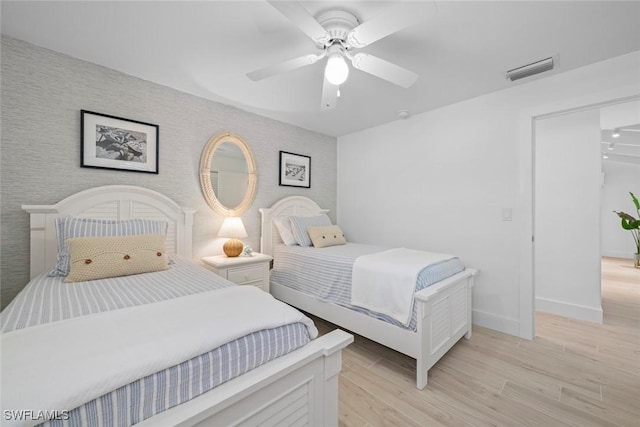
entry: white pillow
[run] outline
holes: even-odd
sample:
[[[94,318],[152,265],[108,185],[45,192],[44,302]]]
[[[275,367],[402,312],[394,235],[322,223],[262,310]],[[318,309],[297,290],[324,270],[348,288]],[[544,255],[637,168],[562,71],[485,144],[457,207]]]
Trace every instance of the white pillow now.
[[[298,245],[292,233],[291,223],[288,216],[280,216],[275,218],[274,218],[273,222],[278,230],[282,240],[286,246],[293,246]]]
[[[293,216],[289,217],[291,223],[293,236],[296,242],[301,246],[311,246],[312,242],[308,232],[308,227],[316,227],[331,226],[332,224],[330,219],[325,213],[317,216],[299,217]]]

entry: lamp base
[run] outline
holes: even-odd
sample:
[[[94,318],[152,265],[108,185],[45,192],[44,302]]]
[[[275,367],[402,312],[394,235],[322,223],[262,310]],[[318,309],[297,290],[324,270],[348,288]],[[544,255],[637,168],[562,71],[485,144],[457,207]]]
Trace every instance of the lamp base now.
[[[223,250],[227,257],[236,257],[240,255],[243,249],[243,245],[242,241],[238,239],[233,238],[225,242],[223,246]]]

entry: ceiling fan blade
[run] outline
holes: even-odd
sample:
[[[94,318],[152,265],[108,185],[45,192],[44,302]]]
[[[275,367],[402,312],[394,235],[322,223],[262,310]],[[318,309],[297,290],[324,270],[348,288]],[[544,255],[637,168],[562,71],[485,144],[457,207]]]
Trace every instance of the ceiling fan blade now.
[[[309,65],[313,64],[326,55],[324,53],[320,55],[312,54],[306,55],[260,69],[254,71],[247,74],[248,78],[254,81],[258,81],[272,76],[277,74],[286,72]]]
[[[321,110],[325,111],[330,110],[335,108],[337,104],[338,93],[339,87],[330,83],[325,76],[323,85],[321,103]]]
[[[377,16],[365,22],[351,30],[347,36],[347,43],[354,48],[361,48],[366,46],[392,34],[415,24],[420,21],[422,15],[405,3],[395,7],[388,12]]]
[[[327,32],[303,6],[298,1],[268,1],[268,3],[280,12],[316,43],[320,43],[324,44],[328,41],[330,36]]]
[[[352,57],[352,63],[355,68],[400,86],[404,88],[408,88],[413,85],[418,78],[417,74],[411,71],[401,67],[382,59],[366,53],[361,52]]]

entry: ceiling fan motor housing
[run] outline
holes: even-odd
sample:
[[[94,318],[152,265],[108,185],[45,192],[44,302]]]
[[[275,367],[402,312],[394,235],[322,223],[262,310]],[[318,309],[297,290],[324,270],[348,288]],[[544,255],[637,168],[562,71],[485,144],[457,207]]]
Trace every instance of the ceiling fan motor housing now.
[[[328,10],[319,14],[316,19],[329,35],[329,41],[324,44],[320,43],[318,45],[319,48],[325,48],[330,46],[339,41],[345,48],[349,48],[346,43],[348,33],[357,26],[359,25],[359,21],[356,16],[349,12],[341,10]]]

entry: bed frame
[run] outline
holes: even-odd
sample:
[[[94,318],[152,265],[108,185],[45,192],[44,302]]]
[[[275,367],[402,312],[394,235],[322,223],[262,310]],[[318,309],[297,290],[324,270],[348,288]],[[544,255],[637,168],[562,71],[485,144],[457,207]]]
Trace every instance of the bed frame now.
[[[313,297],[273,281],[270,282],[270,292],[277,298],[289,304],[416,359],[416,380],[417,388],[422,389],[427,385],[428,370],[462,337],[469,339],[472,333],[472,288],[477,270],[469,268],[414,294],[417,304],[417,332],[402,328],[337,305],[323,302]],[[270,208],[261,208],[262,219],[261,252],[273,256],[273,247],[283,243],[272,219],[283,215],[310,216],[329,212],[321,208],[312,200],[301,196],[291,196],[278,201]]]
[[[341,370],[341,350],[353,341],[353,336],[341,330],[336,330],[314,340],[306,346],[267,363],[219,386],[189,401],[158,414],[138,424],[142,426],[163,425],[275,425],[283,423],[291,424],[296,420],[309,425],[338,425],[338,375]],[[58,217],[71,216],[121,220],[134,218],[161,219],[170,222],[166,241],[167,251],[190,259],[192,251],[192,227],[195,210],[181,207],[168,197],[143,187],[120,185],[109,185],[86,190],[70,196],[54,205],[22,205],[30,215],[31,277],[53,268],[56,262],[57,252],[55,221]]]

